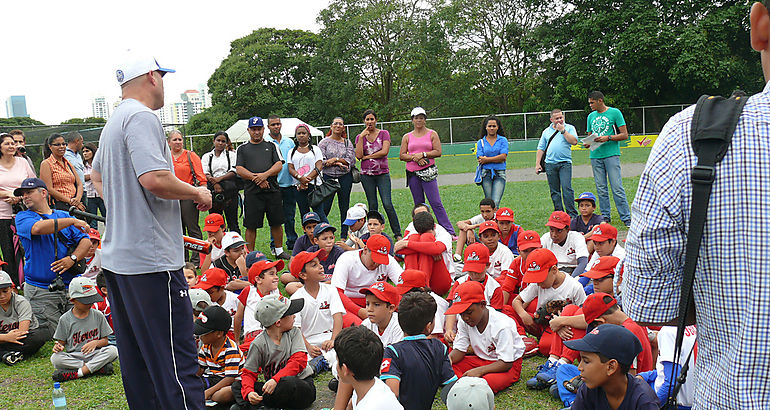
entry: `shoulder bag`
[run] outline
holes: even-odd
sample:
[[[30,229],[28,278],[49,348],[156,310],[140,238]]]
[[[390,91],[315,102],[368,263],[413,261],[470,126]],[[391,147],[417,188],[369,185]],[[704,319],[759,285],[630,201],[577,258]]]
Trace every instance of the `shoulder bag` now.
[[[551,136],[548,141],[547,145],[544,151],[540,161],[540,166],[542,170],[541,172],[545,172],[546,166],[545,160],[546,158],[547,151],[552,142],[555,137],[559,132],[557,129]]]

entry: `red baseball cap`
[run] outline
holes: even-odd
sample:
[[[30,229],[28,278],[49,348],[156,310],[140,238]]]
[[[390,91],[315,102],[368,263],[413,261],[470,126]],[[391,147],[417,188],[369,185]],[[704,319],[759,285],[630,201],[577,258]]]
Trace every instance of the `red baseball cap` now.
[[[590,324],[607,311],[611,307],[616,305],[617,303],[616,299],[607,293],[600,292],[591,294],[587,297],[582,306],[582,308],[586,323]],[[604,298],[609,296],[610,301],[605,304]]]
[[[445,315],[460,314],[467,310],[471,304],[485,301],[484,292],[484,286],[479,282],[471,280],[468,280],[458,285],[454,292],[452,305],[446,310]]]
[[[489,263],[489,249],[483,244],[476,242],[466,247],[464,253],[464,262],[463,271],[481,273],[486,271],[487,266]]]
[[[523,279],[524,282],[533,283],[538,283],[543,282],[546,278],[550,269],[558,263],[556,256],[548,249],[540,248],[532,251],[527,258],[527,270],[524,274]]]
[[[580,275],[592,279],[596,279],[603,278],[610,275],[614,275],[616,267],[620,260],[618,257],[612,256],[604,256],[599,258],[596,264],[588,271]]]
[[[499,208],[496,213],[495,219],[499,221],[509,221],[513,222],[514,220],[514,212],[511,208],[505,207],[501,208]]]
[[[273,262],[266,259],[263,259],[252,264],[248,271],[248,278],[249,282],[253,284],[259,274],[268,269],[275,266],[278,272],[284,269],[285,265],[284,261],[279,259],[279,260]]]
[[[218,286],[223,287],[227,284],[228,280],[228,276],[226,272],[222,269],[218,268],[210,268],[203,273],[197,284],[192,287],[206,290],[214,286]]]
[[[89,239],[94,239],[100,241],[101,241],[100,236],[100,234],[98,230],[94,228],[90,228],[89,233],[88,231]]]
[[[613,239],[617,240],[617,236],[618,232],[615,227],[608,223],[602,223],[595,226],[593,230],[589,239],[598,242],[603,242],[608,240]]]
[[[501,233],[497,223],[495,221],[487,220],[489,221],[484,221],[479,227],[479,234],[480,234],[488,230],[494,230],[499,234]]]
[[[570,216],[566,213],[562,211],[554,211],[549,218],[548,223],[547,221],[546,226],[554,227],[558,229],[563,229],[570,226],[571,220]]]
[[[319,249],[318,251],[312,252],[303,251],[294,256],[291,261],[289,270],[292,275],[299,278],[298,274],[301,272],[305,265],[317,257],[320,259],[324,257],[327,252],[323,249]]]
[[[211,213],[205,218],[204,222],[204,226],[203,230],[207,232],[215,232],[221,227],[225,224],[224,218],[221,214],[215,213]]]
[[[369,293],[381,300],[397,306],[400,301],[400,295],[397,291],[395,287],[391,285],[386,282],[374,282],[370,287],[362,289],[359,292],[363,294]]]
[[[397,292],[402,295],[414,288],[424,287],[427,285],[426,280],[426,274],[420,270],[412,269],[408,269],[403,271],[397,284],[396,287]]]
[[[517,241],[517,245],[519,250],[525,250],[535,248],[542,248],[540,237],[538,233],[531,230],[520,232]]]
[[[390,241],[385,236],[380,234],[376,234],[371,236],[366,243],[366,247],[371,251],[372,258],[376,263],[385,265],[389,264],[389,254],[391,247]]]

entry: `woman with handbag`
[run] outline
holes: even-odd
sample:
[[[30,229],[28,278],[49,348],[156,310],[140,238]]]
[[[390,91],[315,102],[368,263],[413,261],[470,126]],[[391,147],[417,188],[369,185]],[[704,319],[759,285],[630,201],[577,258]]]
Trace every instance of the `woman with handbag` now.
[[[209,212],[222,214],[225,218],[228,232],[235,232],[240,233],[238,218],[239,198],[239,191],[243,189],[243,185],[235,170],[236,162],[236,153],[227,133],[219,130],[214,136],[213,144],[215,149],[204,154],[201,160],[209,189],[212,193],[212,207]]]
[[[106,217],[106,208],[102,198],[98,194],[90,178],[93,159],[97,151],[97,147],[92,143],[86,143],[82,150],[85,182],[84,187],[87,199],[87,209],[89,213],[96,215],[99,211],[103,217]],[[96,220],[92,219],[89,224],[93,229],[98,229],[98,223]]]
[[[371,110],[366,110],[363,115],[366,128],[356,137],[355,144],[356,159],[361,160],[361,183],[365,193],[370,211],[378,211],[377,191],[379,191],[389,223],[396,241],[400,240],[402,233],[397,214],[392,202],[391,189],[391,184],[388,161],[388,154],[391,144],[389,131],[377,129],[376,125],[377,121],[375,112]]]
[[[407,185],[412,193],[414,204],[425,203],[426,196],[436,216],[438,224],[445,228],[454,237],[455,232],[444,207],[439,194],[437,178],[438,174],[434,159],[442,156],[442,146],[437,132],[426,127],[427,114],[422,107],[415,107],[410,114],[414,128],[412,132],[404,135],[401,142],[399,159],[406,162],[406,169]]]
[[[207,180],[202,168],[202,164],[200,159],[196,153],[184,149],[183,137],[180,131],[174,130],[168,134],[167,140],[172,154],[174,170],[176,177],[182,181],[197,187],[206,185]],[[202,235],[199,223],[199,212],[197,206],[193,200],[180,200],[181,215],[183,230],[183,234],[198,239],[202,239]],[[198,266],[200,262],[199,254],[196,251],[189,254],[185,251],[186,260]]]
[[[485,198],[489,198],[495,201],[496,206],[499,207],[504,192],[506,179],[506,163],[509,146],[508,141],[505,135],[502,124],[498,118],[494,116],[488,116],[482,123],[479,139],[476,146],[476,153],[478,165],[477,172],[477,182],[481,184]]]
[[[44,149],[44,155],[47,158],[41,162],[40,169],[40,179],[44,181],[48,189],[52,208],[67,211],[73,206],[82,211],[86,210],[85,205],[81,203],[83,188],[80,178],[70,163],[64,156],[67,148],[67,144],[64,137],[59,134],[52,134],[47,140]]]
[[[331,125],[330,130],[326,137],[319,142],[318,146],[324,155],[323,171],[323,180],[329,180],[333,179],[339,182],[340,188],[336,193],[340,215],[340,221],[344,221],[349,206],[353,180],[352,170],[355,165],[355,159],[354,144],[348,140],[344,122],[341,117],[335,117]],[[324,215],[330,215],[334,194],[326,200],[324,207]],[[341,230],[341,238],[347,238],[348,226],[343,224]]]
[[[296,202],[300,211],[300,215],[304,215],[309,212],[311,207],[310,202],[314,191],[322,185],[323,181],[320,177],[323,160],[323,154],[318,146],[313,146],[310,142],[310,134],[309,127],[305,124],[299,124],[295,129],[295,141],[296,147],[290,151],[289,158],[287,158],[289,175],[291,175],[297,188],[296,193]],[[317,213],[322,222],[328,222],[324,209],[324,204],[320,203],[316,206],[312,206],[313,210]]]
[[[29,178],[35,178],[35,174],[24,157],[16,157],[16,146],[13,136],[4,132],[0,137],[0,241],[0,251],[2,251],[2,260],[8,264],[7,268],[13,282],[18,289],[20,283],[19,268],[23,258],[23,253],[17,251],[14,246],[15,227],[14,222],[14,207],[21,203],[21,197],[14,196],[14,190],[20,187],[22,180]]]

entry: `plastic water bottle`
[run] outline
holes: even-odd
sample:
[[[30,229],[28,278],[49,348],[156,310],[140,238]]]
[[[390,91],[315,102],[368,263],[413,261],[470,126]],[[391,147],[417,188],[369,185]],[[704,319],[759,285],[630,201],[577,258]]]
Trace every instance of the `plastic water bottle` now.
[[[55,382],[52,395],[53,401],[53,406],[55,410],[66,410],[67,408],[65,395],[63,390],[61,387],[59,382]]]

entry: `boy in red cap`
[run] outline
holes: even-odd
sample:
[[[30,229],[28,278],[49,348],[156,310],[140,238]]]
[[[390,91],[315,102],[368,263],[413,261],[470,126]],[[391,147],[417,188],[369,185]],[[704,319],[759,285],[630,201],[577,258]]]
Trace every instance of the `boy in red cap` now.
[[[463,247],[476,242],[476,237],[473,231],[477,228],[485,221],[494,220],[497,207],[494,200],[487,198],[483,198],[479,204],[480,214],[469,219],[457,222],[458,234],[454,257],[454,261],[458,262],[462,261],[461,255],[463,251]]]
[[[569,230],[571,219],[569,215],[562,211],[554,211],[546,224],[551,231],[542,235],[541,240],[541,244],[543,248],[548,249],[555,255],[558,261],[558,266],[561,271],[577,276],[585,270],[589,255],[583,235],[577,232]]]
[[[621,259],[614,256],[602,256],[593,262],[592,267],[586,272],[580,275],[583,277],[591,281],[590,291],[595,292],[601,292],[614,295],[614,289],[613,284],[614,278],[621,267],[620,266]]]
[[[495,214],[495,219],[498,225],[500,232],[500,242],[507,246],[515,256],[519,256],[518,238],[523,231],[522,227],[514,223],[514,212],[511,208],[503,207],[497,210]]]
[[[390,279],[393,283],[397,282],[403,270],[390,253],[390,241],[382,235],[373,235],[368,240],[364,249],[346,252],[341,255],[337,261],[331,281],[332,286],[336,287],[347,312],[357,315],[361,319],[366,319],[368,315],[365,307],[366,299],[362,297],[360,290],[369,286],[376,282]]]
[[[445,315],[460,315],[462,320],[458,325],[458,331],[449,357],[455,373],[458,377],[483,377],[495,393],[508,387],[520,379],[522,358],[524,351],[524,344],[519,334],[514,330],[516,326],[513,319],[487,306],[482,285],[475,281],[468,281],[457,287],[452,304]],[[472,347],[473,356],[465,356]]]
[[[444,335],[445,312],[449,306],[449,302],[445,299],[438,295],[429,288],[425,286],[425,273],[418,270],[406,269],[401,275],[401,277],[397,283],[396,288],[397,292],[402,296],[409,293],[418,292],[426,293],[433,298],[436,303],[437,307],[434,317],[432,333],[427,337],[432,338],[439,338]]]
[[[480,242],[488,248],[490,256],[489,265],[486,272],[493,278],[501,283],[505,280],[502,274],[503,270],[507,269],[514,260],[514,255],[507,246],[503,246],[500,241],[501,233],[497,224],[495,221],[485,221],[479,227]]]
[[[290,264],[290,273],[299,279],[304,285],[291,296],[291,300],[304,299],[304,308],[295,315],[295,326],[300,327],[308,353],[309,363],[316,374],[334,367],[336,360],[336,356],[333,351],[334,340],[343,327],[343,316],[346,312],[336,289],[327,283],[321,283],[324,279],[324,269],[319,259],[326,251],[320,250],[313,252],[302,251],[293,257]]]
[[[481,284],[486,304],[496,309],[502,309],[502,290],[499,283],[490,276],[487,272],[489,265],[489,249],[484,245],[480,243],[473,243],[465,248],[463,270],[466,274],[457,279],[449,293],[448,299],[451,300],[455,297],[457,290],[462,284],[469,281],[473,281]],[[456,335],[455,329],[458,319],[456,315],[447,315],[446,320],[444,337],[447,342],[453,342]]]
[[[517,314],[518,319],[529,333],[539,337],[539,345],[541,353],[545,354],[549,352],[553,334],[547,326],[536,324],[533,315],[527,311],[527,307],[537,298],[537,309],[554,300],[560,300],[579,305],[585,300],[585,294],[582,285],[574,278],[559,270],[556,256],[548,249],[542,248],[533,250],[527,258],[527,270],[524,275],[523,281],[532,284],[523,290],[513,301],[513,307]]]
[[[621,293],[618,288],[618,282],[622,283],[622,273],[626,251],[618,242],[617,237],[618,233],[616,228],[608,223],[603,223],[595,227],[590,233],[590,239],[593,243],[594,249],[595,250],[587,265],[587,270],[590,270],[597,262],[599,258],[607,256],[613,256],[618,258],[619,262],[616,266],[613,281],[613,295],[620,301]],[[588,283],[581,281],[585,286]]]
[[[197,284],[193,288],[203,289],[208,293],[211,298],[213,304],[223,307],[231,317],[235,316],[238,310],[238,295],[230,291],[225,289],[228,282],[228,275],[224,270],[217,268],[211,268],[204,272]],[[232,325],[227,337],[235,339],[234,329]]]
[[[427,282],[422,286],[428,286],[439,294],[445,294],[450,288],[452,279],[448,269],[451,263],[449,252],[444,243],[436,240],[434,228],[435,224],[432,215],[426,212],[421,212],[414,216],[413,221],[414,227],[417,232],[406,237],[395,244],[395,252],[404,256],[404,268],[423,271]]]
[[[240,346],[241,350],[244,354],[248,351],[251,341],[265,329],[260,322],[255,319],[255,311],[257,303],[264,297],[271,294],[280,295],[278,288],[278,283],[279,279],[278,272],[284,269],[285,264],[282,260],[270,261],[263,256],[260,260],[254,262],[248,272],[248,279],[250,286],[244,288],[238,296],[238,302],[237,311],[234,317],[234,330],[235,336],[234,340],[238,340],[242,332],[244,341]]]
[[[520,252],[519,256],[515,258],[509,267],[503,271],[505,278],[502,282],[503,302],[504,306],[512,306],[512,301],[526,285],[523,281],[523,277],[526,270],[526,260],[529,254],[535,249],[541,248],[540,236],[534,231],[524,231],[520,233],[517,243]]]
[[[201,270],[204,271],[210,268],[212,263],[224,255],[224,251],[222,247],[222,240],[225,234],[225,221],[221,214],[217,213],[210,213],[204,220],[204,225],[203,230],[207,235],[207,239],[212,245],[210,254],[201,254]]]

